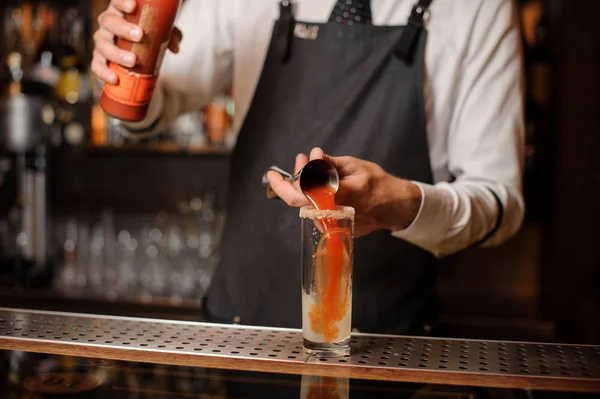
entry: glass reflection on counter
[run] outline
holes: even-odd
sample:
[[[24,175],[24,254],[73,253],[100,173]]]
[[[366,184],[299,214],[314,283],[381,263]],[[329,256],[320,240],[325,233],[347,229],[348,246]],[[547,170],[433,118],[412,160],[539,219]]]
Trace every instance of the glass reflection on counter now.
[[[350,380],[346,378],[339,378],[315,376],[302,376],[300,399],[348,399],[350,396]]]
[[[58,394],[74,398],[148,399],[153,398],[194,398],[211,399],[240,398],[345,399],[379,398],[434,399],[482,399],[486,398],[509,399],[518,399],[525,396],[511,390],[478,390],[473,388],[363,380],[351,380],[344,378],[330,378],[241,371],[233,371],[194,367],[186,367],[61,356],[46,355],[13,351],[0,351],[0,375],[0,392],[11,398],[40,398],[54,397]],[[538,398],[537,392],[532,398]]]
[[[212,369],[208,368],[171,366],[167,365],[48,355],[15,351],[0,351],[0,390],[7,398],[38,399],[57,397],[96,399],[118,399],[191,398],[212,399],[241,398],[342,399],[384,398],[405,399],[568,399],[578,398],[585,399],[597,397],[593,394],[582,394],[517,390],[513,389],[488,389],[469,387],[366,380],[351,380],[344,378],[332,378]]]

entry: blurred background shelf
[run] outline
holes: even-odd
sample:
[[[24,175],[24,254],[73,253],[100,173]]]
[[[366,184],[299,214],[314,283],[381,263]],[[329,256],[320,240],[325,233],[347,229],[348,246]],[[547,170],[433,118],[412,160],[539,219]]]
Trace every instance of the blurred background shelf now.
[[[87,144],[83,146],[82,151],[88,153],[111,154],[120,154],[127,155],[131,154],[162,155],[177,155],[200,156],[221,156],[228,157],[231,153],[231,149],[224,147],[218,147],[207,145],[188,147],[182,146],[175,143],[162,142],[137,145],[135,144],[113,145],[101,145]]]
[[[200,300],[175,300],[167,298],[153,297],[146,300],[141,300],[117,298],[112,300],[103,297],[63,295],[51,289],[33,290],[18,290],[6,288],[0,288],[0,307],[47,310],[95,314],[166,319],[172,319],[190,321],[201,321],[201,312],[202,306]]]

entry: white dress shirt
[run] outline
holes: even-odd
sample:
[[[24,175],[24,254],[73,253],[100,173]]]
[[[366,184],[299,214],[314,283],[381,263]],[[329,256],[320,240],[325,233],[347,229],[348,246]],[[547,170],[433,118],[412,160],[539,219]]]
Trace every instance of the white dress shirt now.
[[[497,195],[502,204],[504,214],[500,228],[482,245],[490,246],[502,243],[517,231],[523,220],[522,175],[524,159],[524,130],[522,64],[519,29],[515,6],[511,0],[434,0],[430,8],[431,14],[427,22],[428,38],[425,59],[425,99],[428,138],[434,185],[417,182],[423,193],[423,202],[416,219],[407,229],[391,233],[427,250],[439,257],[459,251],[479,241],[495,228],[500,210],[490,189]],[[274,22],[279,16],[279,0],[186,0],[176,23],[184,35],[178,55],[168,54],[165,58],[158,86],[146,120],[130,126],[137,129],[147,127],[160,118],[160,122],[154,130],[164,129],[179,114],[200,108],[226,89],[232,87],[236,104],[235,130],[239,130],[251,102],[262,69]],[[416,0],[372,0],[373,24],[378,25],[404,25]],[[335,0],[297,0],[296,19],[312,22],[327,22]]]

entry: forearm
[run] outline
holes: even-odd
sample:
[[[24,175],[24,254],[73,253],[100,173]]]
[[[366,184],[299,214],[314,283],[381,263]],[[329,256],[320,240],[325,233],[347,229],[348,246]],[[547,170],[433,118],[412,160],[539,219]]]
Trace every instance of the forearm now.
[[[375,206],[371,209],[370,213],[377,224],[378,229],[397,231],[403,230],[409,227],[415,219],[421,208],[423,198],[421,188],[415,183],[386,174],[385,173],[374,185],[374,189]]]
[[[164,83],[159,80],[146,117],[141,122],[122,122],[127,133],[138,136],[151,136],[166,131],[169,127],[177,118],[181,114],[192,111],[199,110],[204,106],[208,104],[210,100],[207,95],[201,92],[195,93],[183,93],[167,88]]]
[[[405,229],[393,232],[395,236],[406,240],[431,252],[438,257],[446,256],[474,245],[487,246],[498,245],[514,235],[522,223],[524,212],[524,207],[521,195],[510,190],[501,184],[485,181],[464,180],[453,183],[441,183],[434,186],[418,183],[423,192],[423,198],[421,206],[413,223]]]
[[[165,94],[163,90],[162,85],[158,83],[151,101],[146,117],[142,121],[136,122],[131,122],[123,121],[122,123],[125,128],[125,133],[128,133],[140,136],[141,135],[145,135],[150,136],[165,130],[169,123],[164,107],[165,102],[164,100]]]

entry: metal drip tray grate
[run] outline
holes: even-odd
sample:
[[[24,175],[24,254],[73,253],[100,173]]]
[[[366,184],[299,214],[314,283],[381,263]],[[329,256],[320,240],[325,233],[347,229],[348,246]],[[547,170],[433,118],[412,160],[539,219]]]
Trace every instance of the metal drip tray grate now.
[[[299,374],[316,374],[336,377],[365,378],[395,381],[479,385],[483,386],[600,391],[600,347],[470,340],[436,339],[357,334],[352,337],[352,356],[340,358],[308,358],[302,351],[302,333],[297,330],[264,328],[71,314],[48,312],[0,309],[0,348],[123,360],[162,363],[178,365]]]
[[[192,324],[188,323],[153,320],[132,319],[96,316],[59,314],[42,312],[20,312],[0,311],[0,336],[31,339],[36,341],[116,348],[132,348],[151,351],[174,352],[183,352],[208,355],[272,359],[276,358],[303,362],[307,360],[302,351],[302,335],[298,331],[258,329],[199,323]]]
[[[346,363],[352,365],[367,365],[371,367],[388,367],[404,369],[437,370],[460,372],[508,375],[539,376],[556,376],[600,379],[600,348],[596,347],[543,344],[509,343],[490,341],[483,341],[392,337],[388,338],[382,337],[356,336],[352,341],[355,352],[349,359],[311,359],[309,361]]]

